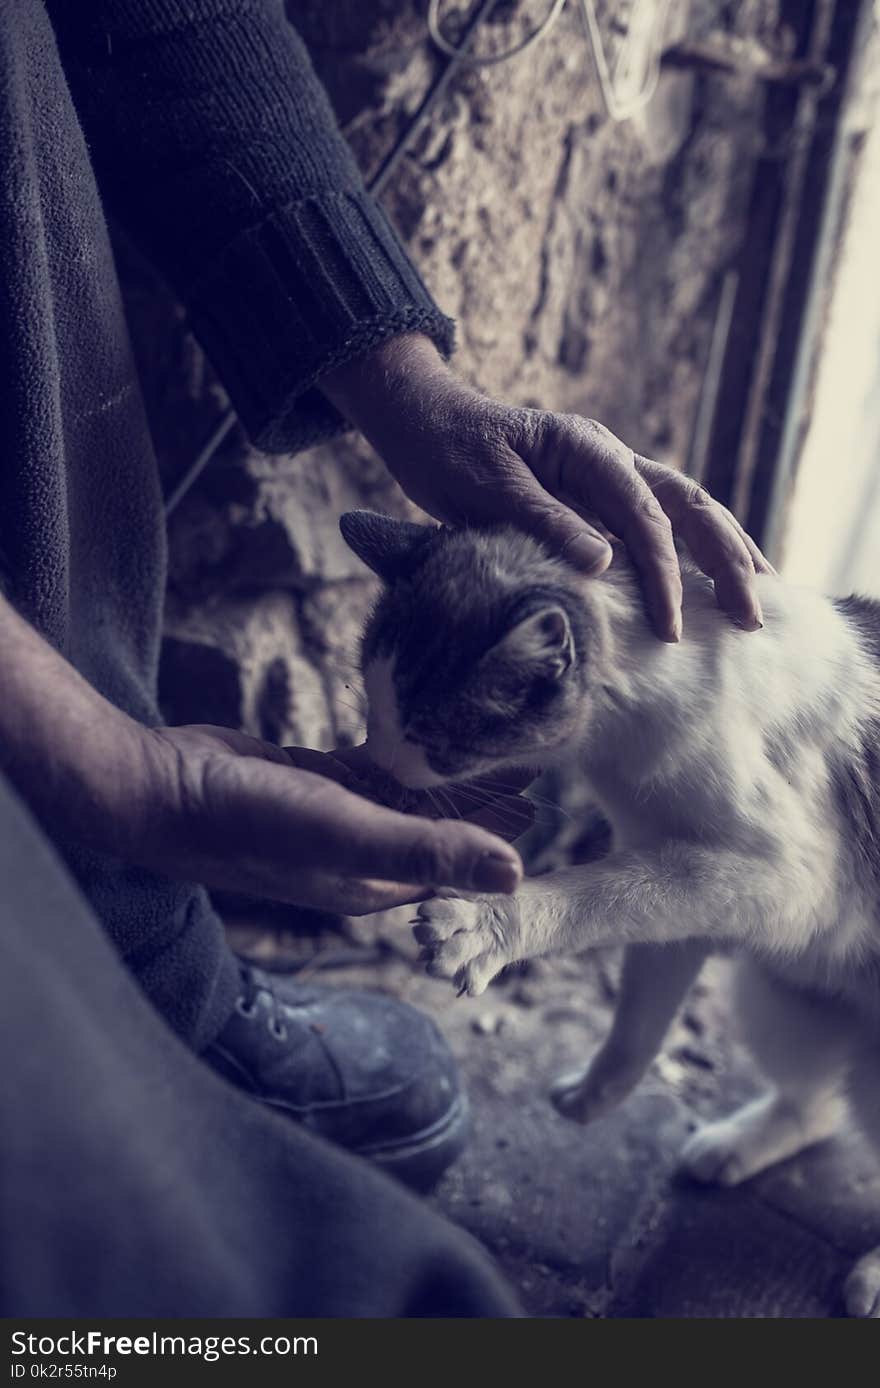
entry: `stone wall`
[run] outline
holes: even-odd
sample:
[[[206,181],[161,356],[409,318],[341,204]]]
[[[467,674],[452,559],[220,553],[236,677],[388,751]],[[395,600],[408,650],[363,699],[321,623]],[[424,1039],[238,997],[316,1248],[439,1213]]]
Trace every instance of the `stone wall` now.
[[[459,323],[458,369],[482,388],[517,402],[591,414],[643,452],[680,464],[686,462],[722,277],[740,242],[764,94],[753,78],[666,69],[647,112],[622,125],[605,117],[576,7],[570,3],[551,35],[518,60],[460,74],[383,194],[385,204],[440,303]],[[371,583],[338,536],[337,515],[354,504],[405,514],[406,503],[370,449],[351,438],[292,457],[259,457],[235,431],[170,522],[170,574],[162,696],[168,721],[212,720],[274,738],[322,747],[360,737],[362,721],[354,668],[359,627],[371,598]],[[422,0],[304,0],[289,6],[366,173],[375,168],[419,102],[440,61],[427,42]],[[123,256],[133,329],[166,486],[176,481],[222,415],[226,398],[196,346],[183,330],[180,313],[145,267],[128,251]],[[672,4],[667,42],[725,32],[783,49],[786,37],[775,31],[777,3],[696,1]],[[490,47],[515,39],[543,7],[502,3],[482,39]],[[612,49],[631,4],[606,1],[598,10]]]

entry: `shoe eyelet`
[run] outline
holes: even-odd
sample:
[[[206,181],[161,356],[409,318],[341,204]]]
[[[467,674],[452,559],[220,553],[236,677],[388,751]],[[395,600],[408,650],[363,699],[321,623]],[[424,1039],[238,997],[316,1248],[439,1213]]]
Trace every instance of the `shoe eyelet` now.
[[[269,1029],[275,1039],[281,1042],[287,1039],[288,1035],[287,1029],[283,1024],[277,1023],[273,1017],[269,1023]]]
[[[255,1016],[257,1009],[254,1004],[249,1004],[243,999],[239,998],[236,1002],[236,1009],[241,1016],[247,1019],[251,1019]]]

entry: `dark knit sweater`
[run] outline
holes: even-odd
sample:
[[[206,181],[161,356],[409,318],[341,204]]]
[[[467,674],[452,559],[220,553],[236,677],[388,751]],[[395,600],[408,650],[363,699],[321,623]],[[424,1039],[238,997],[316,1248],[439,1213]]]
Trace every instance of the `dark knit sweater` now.
[[[292,448],[341,424],[313,383],[330,367],[407,328],[427,332],[448,351],[452,328],[433,303],[380,210],[367,197],[303,49],[275,0],[2,0],[0,16],[0,575],[7,598],[106,697],[145,724],[160,722],[156,686],[165,575],[165,536],[158,476],[127,333],[104,215],[109,205],[179,293],[248,431],[259,444]],[[59,843],[95,910],[141,984],[177,1029],[198,1046],[210,1039],[232,1008],[238,976],[205,893]]]
[[[432,336],[445,355],[452,347],[452,323],[439,312],[384,214],[368,194],[302,44],[275,0],[48,0],[66,69],[104,199],[169,280],[189,311],[193,328],[211,358],[250,437],[264,449],[290,449],[339,426],[339,417],[313,385],[324,372],[398,332],[417,330]]]

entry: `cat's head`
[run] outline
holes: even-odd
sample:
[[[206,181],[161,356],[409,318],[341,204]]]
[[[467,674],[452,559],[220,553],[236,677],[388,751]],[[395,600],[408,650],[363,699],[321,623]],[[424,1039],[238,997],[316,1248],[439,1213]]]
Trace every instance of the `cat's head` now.
[[[359,510],[342,516],[341,529],[347,544],[383,579],[385,587],[367,624],[363,639],[362,664],[369,709],[367,746],[374,761],[406,786],[419,787],[469,779],[512,764],[543,765],[578,732],[588,714],[592,659],[602,638],[585,605],[584,584],[569,566],[549,556],[539,543],[511,527],[478,530],[416,525]]]

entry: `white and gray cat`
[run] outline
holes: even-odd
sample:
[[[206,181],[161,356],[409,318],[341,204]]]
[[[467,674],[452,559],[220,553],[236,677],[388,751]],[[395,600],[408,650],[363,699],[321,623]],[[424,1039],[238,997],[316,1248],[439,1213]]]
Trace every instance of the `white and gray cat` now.
[[[507,964],[541,954],[627,944],[619,1002],[609,1037],[585,1071],[559,1079],[551,1095],[559,1111],[579,1122],[592,1121],[621,1101],[643,1075],[708,951],[734,944],[740,957],[737,999],[746,1039],[773,1085],[762,1098],[695,1133],[683,1152],[683,1167],[700,1181],[732,1185],[832,1134],[848,1112],[880,1151],[880,605],[865,599],[834,601],[768,576],[758,579],[765,626],[756,634],[740,631],[717,609],[711,583],[684,557],[684,638],[677,646],[659,642],[647,626],[634,573],[621,551],[603,577],[587,581],[515,530],[451,531],[352,512],[341,523],[349,544],[387,583],[364,635],[363,664],[369,705],[368,750],[404,785],[423,787],[471,779],[510,764],[579,766],[613,828],[612,849],[603,860],[523,881],[515,896],[438,897],[421,905],[416,933],[432,971],[453,977],[460,990],[479,995]],[[880,1253],[867,1251],[849,1275],[844,1294],[850,1315],[880,1318]]]

